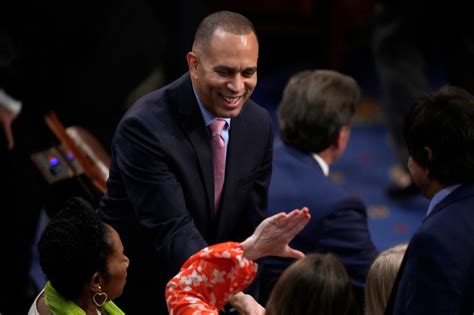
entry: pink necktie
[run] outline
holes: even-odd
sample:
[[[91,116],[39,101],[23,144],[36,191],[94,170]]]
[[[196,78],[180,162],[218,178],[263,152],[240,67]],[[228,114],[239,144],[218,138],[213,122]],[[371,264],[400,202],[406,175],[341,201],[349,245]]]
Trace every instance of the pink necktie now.
[[[214,199],[215,211],[217,211],[219,205],[224,181],[225,171],[225,158],[226,160],[225,142],[221,134],[224,127],[227,121],[220,119],[215,119],[209,127],[211,132],[211,143],[213,155],[214,184]]]

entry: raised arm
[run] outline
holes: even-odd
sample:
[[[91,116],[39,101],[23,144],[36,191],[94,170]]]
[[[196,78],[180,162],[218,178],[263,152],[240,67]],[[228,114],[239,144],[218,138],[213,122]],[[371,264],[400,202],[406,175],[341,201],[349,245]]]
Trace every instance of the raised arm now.
[[[196,311],[200,311],[204,314],[216,314],[235,295],[247,287],[255,277],[257,266],[252,260],[269,255],[287,257],[302,258],[304,254],[289,247],[288,243],[301,231],[310,219],[308,208],[304,208],[287,213],[281,213],[265,219],[257,228],[253,235],[240,244],[231,242],[219,244],[203,249],[189,259],[183,266],[180,272],[168,283],[166,291],[166,298],[170,314],[192,314]]]

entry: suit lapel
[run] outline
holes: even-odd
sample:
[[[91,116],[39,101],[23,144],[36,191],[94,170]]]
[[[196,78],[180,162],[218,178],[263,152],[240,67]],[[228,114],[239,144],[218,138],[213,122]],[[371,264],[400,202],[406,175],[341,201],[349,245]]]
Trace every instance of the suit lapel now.
[[[207,130],[204,124],[203,118],[196,100],[189,75],[188,73],[182,79],[183,82],[179,86],[177,95],[178,99],[178,110],[180,114],[180,123],[192,146],[196,155],[200,169],[201,178],[205,188],[208,206],[210,214],[214,213],[213,209],[214,191],[214,187],[212,157],[212,151]]]

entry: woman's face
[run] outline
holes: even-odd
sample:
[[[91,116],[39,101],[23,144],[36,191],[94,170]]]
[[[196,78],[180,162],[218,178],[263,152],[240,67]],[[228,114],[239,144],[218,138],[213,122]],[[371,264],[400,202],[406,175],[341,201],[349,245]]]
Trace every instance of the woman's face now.
[[[107,293],[109,300],[113,300],[121,295],[126,282],[127,273],[127,269],[129,265],[129,261],[128,257],[124,255],[124,250],[123,245],[119,236],[117,232],[110,225],[106,225],[109,230],[110,234],[110,244],[112,248],[112,253],[108,256],[107,261],[107,265],[109,276],[106,280],[103,286],[102,290]]]

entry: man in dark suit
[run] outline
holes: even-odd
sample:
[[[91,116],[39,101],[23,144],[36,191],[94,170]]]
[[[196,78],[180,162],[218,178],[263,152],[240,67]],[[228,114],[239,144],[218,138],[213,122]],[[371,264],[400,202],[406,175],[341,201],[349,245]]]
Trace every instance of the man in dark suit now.
[[[444,86],[434,94],[418,101],[406,118],[404,129],[404,133],[409,154],[408,167],[413,180],[425,196],[431,199],[426,217],[411,239],[392,291],[386,310],[386,314],[474,314],[474,240],[472,236],[474,224],[474,97],[464,90],[453,86]]]
[[[273,172],[269,192],[269,215],[287,209],[298,208],[304,205],[310,209],[312,219],[301,233],[295,237],[291,245],[305,253],[318,252],[330,252],[336,254],[342,261],[346,267],[353,284],[361,294],[368,270],[376,254],[376,250],[371,240],[367,225],[367,216],[365,207],[361,200],[345,191],[328,177],[329,166],[343,154],[350,136],[350,125],[360,93],[357,83],[352,78],[333,71],[317,70],[315,71],[304,71],[293,76],[285,88],[278,112],[282,142],[276,144],[274,149]],[[260,303],[265,303],[277,279],[292,260],[271,257],[264,261],[261,280]]]
[[[124,240],[125,250],[131,261],[127,286],[118,304],[130,313],[153,312],[157,314],[166,314],[164,291],[167,281],[175,275],[188,257],[208,245],[230,240],[240,241],[251,235],[254,229],[266,215],[267,193],[271,172],[273,132],[269,113],[249,99],[257,83],[258,42],[253,26],[249,20],[239,14],[223,11],[208,15],[197,28],[192,49],[187,55],[189,72],[170,84],[141,98],[123,118],[117,128],[112,147],[112,159],[107,189],[99,210],[102,218],[116,228]],[[221,135],[225,142],[225,171],[222,191],[214,182],[215,166],[208,127],[218,120],[226,121]],[[230,301],[237,307],[244,300],[258,304],[242,292]]]

